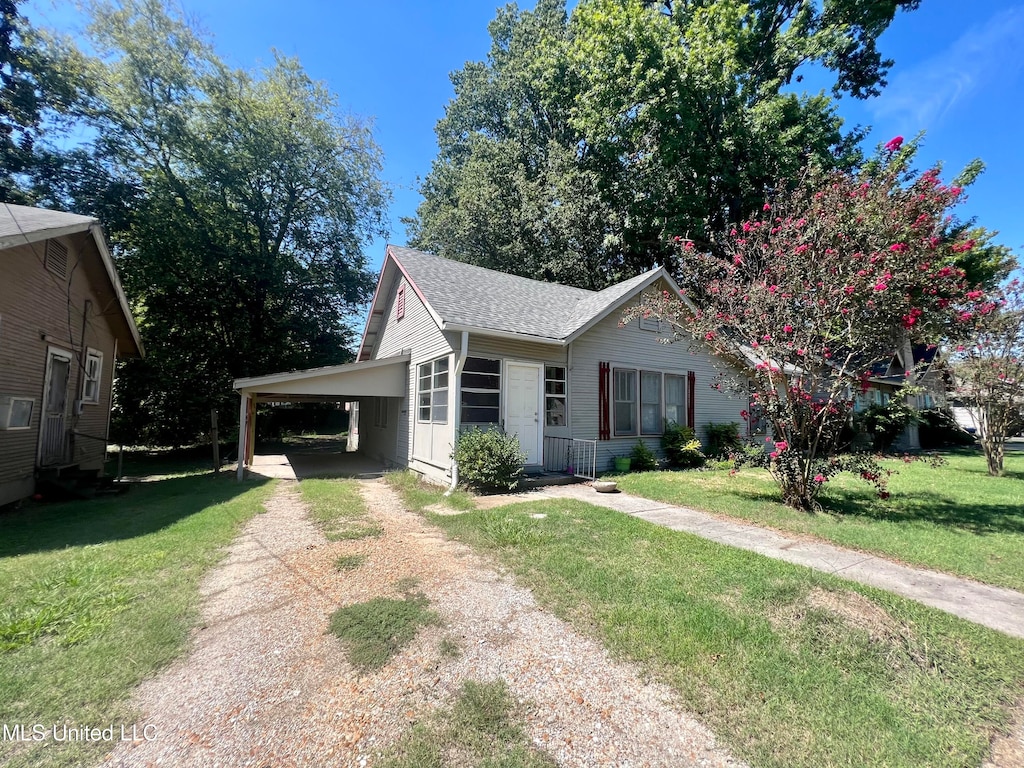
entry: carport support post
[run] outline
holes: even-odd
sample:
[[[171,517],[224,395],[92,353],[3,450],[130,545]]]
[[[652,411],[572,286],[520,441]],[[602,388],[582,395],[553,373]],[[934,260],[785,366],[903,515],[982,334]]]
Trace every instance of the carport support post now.
[[[244,392],[240,392],[240,400],[239,423],[237,454],[238,455],[237,474],[237,479],[239,482],[244,480],[244,470],[247,458],[247,447],[246,440],[248,433],[248,427],[247,423],[249,410],[249,405],[250,395]]]

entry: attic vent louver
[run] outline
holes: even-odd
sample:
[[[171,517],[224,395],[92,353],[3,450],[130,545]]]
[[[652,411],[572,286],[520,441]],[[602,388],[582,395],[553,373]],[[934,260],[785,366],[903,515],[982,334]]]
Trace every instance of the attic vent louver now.
[[[48,240],[46,245],[45,262],[46,268],[53,273],[63,279],[67,277],[68,248],[57,240]]]

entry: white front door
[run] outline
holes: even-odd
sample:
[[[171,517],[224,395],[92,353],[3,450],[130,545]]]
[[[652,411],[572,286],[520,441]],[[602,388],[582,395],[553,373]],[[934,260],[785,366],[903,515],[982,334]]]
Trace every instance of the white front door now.
[[[506,366],[505,428],[506,434],[517,435],[522,450],[527,454],[526,464],[542,464],[542,440],[543,434],[540,416],[542,412],[542,366],[529,363],[508,362]]]

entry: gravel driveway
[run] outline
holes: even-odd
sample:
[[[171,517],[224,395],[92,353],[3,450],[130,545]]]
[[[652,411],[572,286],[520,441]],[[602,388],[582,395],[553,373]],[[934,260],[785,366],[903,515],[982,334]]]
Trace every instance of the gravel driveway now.
[[[284,482],[231,546],[227,557],[203,582],[203,621],[188,655],[139,688],[135,702],[141,714],[137,733],[147,726],[154,740],[121,744],[102,764],[124,766],[372,766],[378,753],[434,709],[450,704],[464,680],[505,680],[513,696],[525,703],[527,736],[564,766],[738,766],[704,726],[674,708],[668,688],[642,680],[633,666],[613,661],[600,645],[538,607],[530,592],[517,586],[491,564],[406,509],[396,494],[380,480],[360,482],[370,513],[385,529],[380,537],[329,543],[309,521],[295,482]],[[381,596],[398,597],[395,582],[414,577],[445,625],[423,629],[414,642],[378,672],[360,675],[348,664],[339,640],[326,633],[328,618],[337,607]],[[365,554],[366,562],[352,571],[337,572],[334,560],[348,554]],[[455,639],[462,652],[455,659],[438,652],[443,638]]]

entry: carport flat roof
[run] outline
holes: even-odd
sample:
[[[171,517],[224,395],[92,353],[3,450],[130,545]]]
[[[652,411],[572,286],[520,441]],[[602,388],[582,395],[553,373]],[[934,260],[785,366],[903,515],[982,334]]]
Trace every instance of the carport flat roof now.
[[[307,399],[343,399],[374,396],[385,397],[405,397],[407,384],[407,366],[411,357],[407,354],[381,359],[239,379],[234,380],[234,389],[241,395],[248,395],[262,401],[272,400]]]

